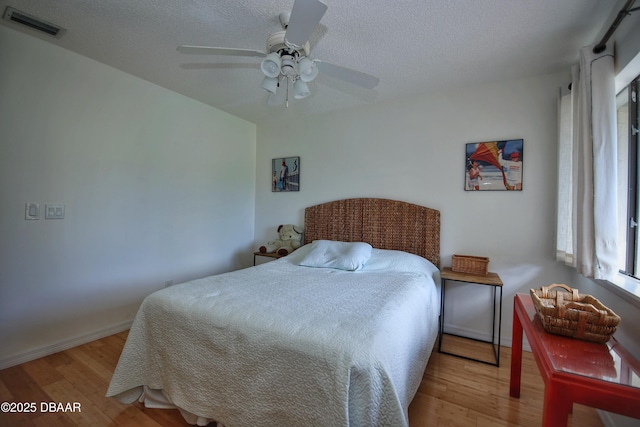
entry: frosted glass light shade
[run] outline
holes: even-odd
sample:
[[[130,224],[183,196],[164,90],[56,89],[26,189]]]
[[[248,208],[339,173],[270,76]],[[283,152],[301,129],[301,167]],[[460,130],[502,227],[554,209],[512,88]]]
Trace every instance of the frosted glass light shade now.
[[[265,77],[262,82],[261,87],[266,91],[270,93],[275,94],[278,86],[278,79],[274,77]]]
[[[317,77],[318,73],[318,69],[315,63],[307,58],[303,58],[298,62],[300,79],[304,82],[311,82]]]
[[[310,95],[310,92],[308,87],[307,84],[300,79],[297,79],[294,85],[294,98],[297,99],[303,99]]]
[[[281,60],[280,56],[276,53],[271,53],[265,57],[261,64],[261,70],[266,77],[273,78],[277,77],[280,73],[281,67]]]

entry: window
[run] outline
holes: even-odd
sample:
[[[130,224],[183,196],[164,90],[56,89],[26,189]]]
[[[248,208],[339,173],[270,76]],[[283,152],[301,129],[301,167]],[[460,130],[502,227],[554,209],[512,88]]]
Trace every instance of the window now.
[[[638,156],[638,147],[640,139],[639,131],[638,88],[640,80],[639,75],[622,91],[618,95],[616,100],[618,145],[618,194],[619,254],[618,258],[620,272],[640,279],[640,263],[639,230],[638,222],[640,217],[640,186],[638,169],[639,165]]]

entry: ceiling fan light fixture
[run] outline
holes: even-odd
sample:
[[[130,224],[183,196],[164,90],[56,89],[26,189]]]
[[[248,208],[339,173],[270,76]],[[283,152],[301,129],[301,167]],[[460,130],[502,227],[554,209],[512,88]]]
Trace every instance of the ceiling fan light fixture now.
[[[279,55],[275,52],[267,55],[261,64],[261,70],[266,77],[271,78],[276,78],[280,74],[281,68],[281,59]]]
[[[300,79],[306,83],[313,81],[317,77],[318,73],[318,69],[315,63],[311,60],[307,58],[302,58],[298,63]]]
[[[308,83],[314,81],[320,72],[334,78],[371,90],[378,85],[379,79],[369,74],[310,58],[310,45],[309,40],[327,9],[327,5],[321,0],[295,0],[290,12],[280,13],[279,18],[283,30],[270,33],[267,39],[265,51],[220,47],[182,45],[177,48],[182,53],[208,54],[232,56],[257,57],[262,59],[260,69],[264,76],[260,86],[270,94],[268,105],[280,105],[282,100],[287,107],[290,94],[297,99],[304,99],[310,95]]]
[[[278,84],[278,78],[274,77],[265,77],[262,81],[261,86],[264,90],[270,93],[275,94],[277,90]]]
[[[298,73],[297,68],[297,64],[293,56],[286,55],[282,57],[281,66],[281,71],[283,75],[291,77],[295,77]]]
[[[309,96],[310,92],[308,86],[305,82],[300,79],[297,79],[294,84],[294,98],[297,99],[303,99]]]

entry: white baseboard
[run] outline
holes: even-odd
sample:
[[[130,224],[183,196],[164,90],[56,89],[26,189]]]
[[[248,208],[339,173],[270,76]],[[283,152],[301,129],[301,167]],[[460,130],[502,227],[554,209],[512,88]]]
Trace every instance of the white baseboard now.
[[[63,341],[42,347],[23,353],[0,360],[0,370],[4,369],[34,360],[43,357],[100,339],[130,329],[133,319],[119,324],[113,325],[107,328],[87,334],[63,340]]]
[[[605,427],[638,427],[638,420],[636,419],[613,413],[608,412],[603,410],[597,409],[598,414]]]
[[[607,412],[598,409],[596,410],[602,422],[605,427],[615,427],[615,424],[611,418],[610,414]]]

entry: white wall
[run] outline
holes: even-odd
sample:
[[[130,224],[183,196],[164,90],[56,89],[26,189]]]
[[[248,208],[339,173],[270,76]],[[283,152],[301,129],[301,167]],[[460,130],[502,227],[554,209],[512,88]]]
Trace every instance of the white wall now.
[[[255,153],[256,127],[251,123],[0,25],[0,271],[0,368],[100,334],[126,328],[144,297],[170,280],[181,281],[250,265],[254,228]],[[44,220],[45,203],[63,203],[66,207],[64,220]],[[25,220],[25,202],[41,203],[40,220]]]
[[[450,256],[455,253],[490,256],[490,270],[498,272],[504,281],[502,344],[511,345],[513,294],[553,283],[565,283],[597,297],[623,318],[616,336],[639,358],[640,310],[601,286],[578,276],[554,259],[556,167],[556,95],[558,86],[568,81],[570,75],[561,73],[491,85],[461,88],[456,91],[418,98],[395,104],[290,121],[285,129],[275,124],[258,126],[256,201],[256,245],[274,237],[274,227],[281,223],[303,224],[303,210],[306,206],[347,197],[387,197],[438,208],[442,216],[441,249],[443,265],[450,265]],[[524,180],[522,192],[473,193],[463,191],[464,143],[511,138],[524,138]],[[490,301],[487,289],[466,285],[448,286],[447,329],[479,338],[488,338],[490,315]],[[297,193],[271,193],[270,188],[270,167],[272,158],[301,155],[301,191]],[[601,413],[608,425],[636,425],[624,417],[615,414]],[[297,136],[286,139],[283,134]]]
[[[571,283],[570,270],[553,260],[556,174],[556,88],[570,78],[563,73],[476,87],[462,87],[458,90],[396,103],[289,122],[285,133],[297,138],[283,138],[283,130],[277,123],[258,126],[256,201],[256,245],[275,236],[275,226],[282,223],[303,224],[303,207],[335,199],[350,197],[382,197],[402,200],[439,209],[442,213],[441,250],[443,266],[450,265],[451,255],[455,253],[490,256],[490,270],[499,273],[504,283],[502,343],[511,344],[513,294],[556,282]],[[523,192],[464,192],[465,143],[507,139],[524,138]],[[452,330],[486,338],[489,332],[490,312],[489,289],[465,285],[448,288],[447,324]],[[301,155],[301,191],[297,193],[271,193],[269,179],[271,158]]]

